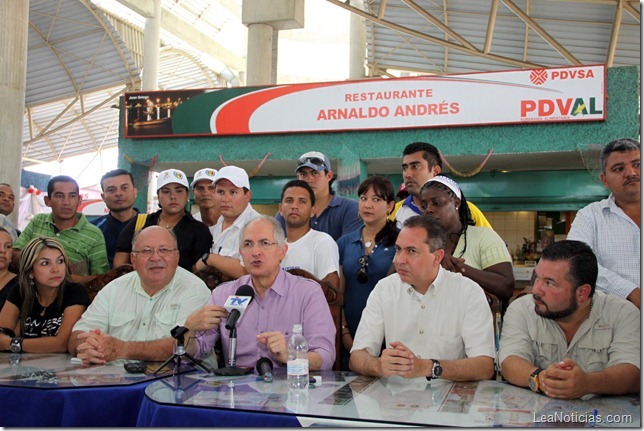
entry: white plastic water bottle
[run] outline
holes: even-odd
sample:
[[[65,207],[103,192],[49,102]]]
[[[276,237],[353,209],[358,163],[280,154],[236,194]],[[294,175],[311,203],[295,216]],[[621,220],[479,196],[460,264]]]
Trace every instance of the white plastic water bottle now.
[[[305,338],[302,334],[302,324],[293,324],[293,333],[288,343],[287,381],[289,389],[294,390],[303,390],[308,388],[309,382],[308,344]]]

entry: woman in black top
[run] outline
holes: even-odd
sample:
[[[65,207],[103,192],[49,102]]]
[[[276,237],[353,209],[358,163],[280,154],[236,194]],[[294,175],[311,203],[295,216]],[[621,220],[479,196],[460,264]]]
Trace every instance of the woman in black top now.
[[[61,244],[52,238],[40,237],[33,239],[23,248],[20,261],[19,286],[9,292],[7,300],[0,313],[0,350],[10,350],[14,352],[30,352],[41,353],[66,352],[69,337],[73,327],[87,307],[90,302],[84,286],[69,281],[68,259]]]
[[[5,302],[8,293],[17,283],[17,278],[15,273],[9,271],[9,266],[11,262],[12,254],[12,247],[13,241],[9,232],[0,226],[0,310],[1,310]]]

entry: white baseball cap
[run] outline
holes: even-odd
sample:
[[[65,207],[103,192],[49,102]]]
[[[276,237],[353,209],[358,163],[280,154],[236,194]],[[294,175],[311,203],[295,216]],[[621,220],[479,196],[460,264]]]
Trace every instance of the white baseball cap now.
[[[196,172],[194,176],[193,180],[190,185],[192,189],[198,181],[204,180],[208,180],[214,182],[218,171],[215,169],[209,168],[205,168]]]
[[[219,170],[217,174],[213,183],[216,184],[219,180],[226,179],[230,181],[234,185],[239,188],[245,188],[250,190],[250,187],[248,175],[244,169],[234,166],[225,166]]]
[[[180,170],[176,169],[168,169],[160,172],[157,180],[157,191],[161,188],[167,185],[172,183],[176,183],[181,185],[189,189],[187,178],[184,172]]]

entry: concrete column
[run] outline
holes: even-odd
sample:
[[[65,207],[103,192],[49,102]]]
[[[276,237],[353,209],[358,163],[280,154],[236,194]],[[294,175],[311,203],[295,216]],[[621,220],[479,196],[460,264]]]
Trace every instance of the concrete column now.
[[[269,2],[265,0],[243,0],[242,11],[242,23],[248,27],[247,69],[246,74],[246,86],[276,84],[277,58],[277,39],[279,30],[302,28],[304,24],[304,0],[273,0]]]
[[[246,85],[252,86],[257,85],[276,84],[272,79],[272,71],[275,65],[273,63],[273,27],[266,24],[250,24],[248,27],[247,68]]]
[[[161,10],[161,4],[160,0],[152,0],[154,3],[154,12],[153,16],[146,18],[144,32],[144,54],[143,65],[142,90],[158,90],[158,78],[160,42]]]
[[[29,6],[29,0],[2,0],[0,4],[0,60],[0,106],[4,109],[0,118],[0,181],[11,185],[16,196],[16,206],[10,217],[11,221],[17,226],[20,189],[20,182],[22,159],[22,135],[25,107]]]
[[[349,79],[361,79],[365,77],[366,45],[366,22],[364,18],[351,12],[350,23],[350,42],[349,53],[350,57],[349,62]],[[351,0],[351,6],[363,10],[363,0]]]

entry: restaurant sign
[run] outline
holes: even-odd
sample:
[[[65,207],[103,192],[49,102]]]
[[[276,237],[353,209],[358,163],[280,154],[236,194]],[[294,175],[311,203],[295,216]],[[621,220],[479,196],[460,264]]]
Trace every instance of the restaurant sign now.
[[[125,93],[124,137],[128,138],[289,133],[372,130],[560,122],[605,121],[605,99],[606,71],[603,65],[558,68],[352,81],[251,87],[166,91],[150,91]]]

